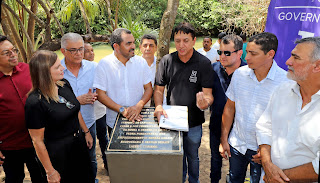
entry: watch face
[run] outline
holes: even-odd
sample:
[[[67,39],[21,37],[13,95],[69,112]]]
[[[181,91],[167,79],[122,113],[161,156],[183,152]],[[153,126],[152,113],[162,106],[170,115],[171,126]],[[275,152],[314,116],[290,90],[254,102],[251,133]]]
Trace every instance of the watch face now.
[[[123,113],[125,110],[124,106],[123,108],[122,106],[119,110],[120,113]]]

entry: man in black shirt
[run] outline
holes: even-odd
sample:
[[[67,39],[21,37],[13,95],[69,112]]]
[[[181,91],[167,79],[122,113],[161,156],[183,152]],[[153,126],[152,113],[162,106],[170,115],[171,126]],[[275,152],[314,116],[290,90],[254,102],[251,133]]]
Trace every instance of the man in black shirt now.
[[[175,105],[188,106],[188,117],[189,131],[183,133],[183,146],[184,150],[183,165],[183,182],[185,182],[187,171],[189,178],[189,182],[192,183],[199,182],[199,161],[198,150],[200,146],[202,133],[202,124],[205,120],[203,110],[209,107],[213,101],[212,93],[213,79],[213,71],[210,62],[206,57],[195,51],[193,47],[196,40],[195,35],[195,31],[192,25],[188,23],[180,23],[174,30],[174,40],[177,51],[163,57],[159,65],[156,76],[155,85],[154,97],[156,109],[154,114],[159,118],[162,115],[166,116],[166,112],[162,109],[163,94],[165,86],[167,86],[167,105]]]
[[[218,183],[221,178],[222,157],[219,152],[220,139],[221,135],[221,121],[223,110],[227,100],[225,93],[231,81],[232,76],[234,71],[238,68],[246,64],[241,58],[243,41],[239,36],[235,35],[228,35],[223,37],[220,45],[220,50],[217,51],[220,56],[220,61],[212,64],[214,72],[217,76],[214,82],[213,93],[214,101],[211,107],[211,111],[210,124],[209,126],[210,130],[210,138],[211,160],[211,174],[210,172],[211,183]]]

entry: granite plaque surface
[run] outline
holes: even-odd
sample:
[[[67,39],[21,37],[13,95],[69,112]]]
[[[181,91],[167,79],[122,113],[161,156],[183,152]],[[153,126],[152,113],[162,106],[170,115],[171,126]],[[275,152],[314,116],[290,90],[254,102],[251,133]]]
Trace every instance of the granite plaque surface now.
[[[173,131],[165,129],[161,129],[158,124],[157,120],[154,116],[155,107],[148,107],[142,109],[141,114],[143,116],[143,120],[139,122],[132,122],[128,120],[119,114],[116,121],[107,150],[108,152],[117,151],[136,151],[159,152],[157,153],[166,152],[181,152],[181,132]]]
[[[152,107],[142,108],[143,121],[134,123],[129,121],[121,115],[118,115],[106,152],[109,172],[110,182],[115,183],[173,183],[182,182],[182,173],[183,149],[181,132],[162,129],[158,126],[157,119],[153,116],[155,108]]]

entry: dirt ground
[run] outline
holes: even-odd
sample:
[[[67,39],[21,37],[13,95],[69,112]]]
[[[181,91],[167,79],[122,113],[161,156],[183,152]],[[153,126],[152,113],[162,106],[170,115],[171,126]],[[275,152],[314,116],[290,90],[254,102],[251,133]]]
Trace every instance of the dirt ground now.
[[[210,112],[206,111],[206,121],[203,125],[203,134],[202,139],[201,146],[199,150],[200,158],[200,182],[205,183],[209,183],[210,181],[210,156],[209,135],[209,113]],[[96,148],[98,165],[97,179],[98,178],[100,183],[110,183],[109,178],[110,177],[106,176],[106,172],[104,168],[103,167],[103,163],[101,155],[101,152],[98,143],[97,144]],[[222,178],[219,182],[224,183],[226,182],[226,175],[228,171],[228,163],[227,161],[223,161],[222,174]],[[4,173],[2,167],[0,167],[0,183],[4,183]],[[26,177],[24,183],[30,183],[30,177],[28,172],[26,168]]]

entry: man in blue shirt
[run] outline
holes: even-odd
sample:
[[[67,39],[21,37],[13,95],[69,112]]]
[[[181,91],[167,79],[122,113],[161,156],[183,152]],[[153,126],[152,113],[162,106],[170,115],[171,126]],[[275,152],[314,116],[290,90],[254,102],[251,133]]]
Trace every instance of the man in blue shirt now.
[[[61,64],[65,67],[64,74],[64,78],[68,80],[72,87],[73,91],[81,105],[80,111],[87,127],[88,128],[93,139],[92,147],[89,151],[91,159],[94,176],[95,178],[97,171],[97,165],[95,149],[96,139],[96,126],[94,112],[94,108],[93,104],[97,98],[97,94],[92,91],[94,75],[95,73],[95,64],[92,62],[83,59],[84,53],[84,43],[83,39],[79,34],[73,33],[67,33],[62,37],[61,42],[61,51],[65,57],[65,58],[61,60]],[[98,182],[98,180],[95,181]]]
[[[231,81],[232,75],[235,70],[240,67],[247,64],[241,59],[242,51],[242,40],[239,36],[235,35],[228,35],[223,37],[220,45],[220,50],[217,51],[220,56],[220,61],[212,64],[214,72],[219,77],[215,77],[214,83],[213,92],[214,101],[211,107],[211,111],[210,124],[209,126],[210,130],[210,137],[211,159],[211,171],[210,175],[212,183],[218,183],[221,177],[222,158],[219,152],[219,148],[221,132],[221,121],[223,110],[227,100],[225,93]]]

